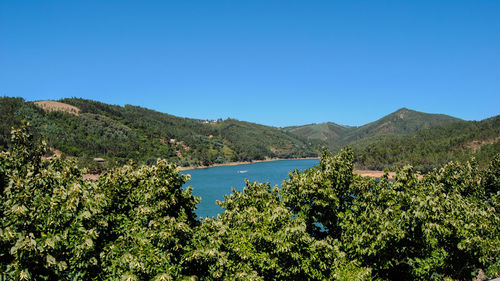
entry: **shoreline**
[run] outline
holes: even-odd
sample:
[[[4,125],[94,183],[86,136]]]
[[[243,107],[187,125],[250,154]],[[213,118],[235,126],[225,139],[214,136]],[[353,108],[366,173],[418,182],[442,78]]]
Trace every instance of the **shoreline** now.
[[[233,166],[249,164],[278,161],[293,160],[304,160],[317,159],[321,159],[318,157],[306,157],[302,158],[274,158],[262,160],[245,161],[231,162],[218,164],[214,164],[206,166],[200,166],[178,167],[179,171],[183,171],[199,169],[204,169],[216,167],[227,166]]]
[[[293,160],[304,160],[321,159],[318,157],[305,157],[303,158],[274,158],[262,160],[245,161],[231,162],[219,164],[214,164],[207,166],[196,166],[182,167],[178,166],[177,168],[179,172],[200,169],[205,169],[217,167],[242,165],[258,163],[278,161]],[[352,171],[355,174],[366,177],[378,178],[383,177],[384,171],[372,170],[360,170],[356,169]],[[83,178],[87,180],[95,180],[99,178],[102,174],[84,174]],[[393,178],[395,174],[394,172],[389,172],[389,178]]]
[[[320,159],[320,157],[306,157],[302,158],[275,158],[262,160],[246,161],[233,162],[218,164],[214,164],[207,166],[198,166],[182,167],[178,167],[180,172],[185,171],[200,169],[204,169],[216,167],[229,166],[233,166],[249,164],[267,162],[279,161],[290,160],[301,160],[316,159]],[[353,169],[353,173],[364,177],[379,178],[383,176],[385,172],[377,170],[369,170]],[[389,172],[389,177],[390,179],[394,178],[395,172]]]
[[[385,172],[384,171],[374,170],[355,170],[357,169],[353,170],[353,173],[365,177],[379,178],[383,176]],[[389,179],[390,179],[394,178],[395,172],[389,172]]]

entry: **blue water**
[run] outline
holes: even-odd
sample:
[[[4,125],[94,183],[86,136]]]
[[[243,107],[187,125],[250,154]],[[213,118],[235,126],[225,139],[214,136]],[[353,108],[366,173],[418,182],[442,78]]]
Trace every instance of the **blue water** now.
[[[191,185],[195,196],[201,197],[202,201],[197,206],[196,214],[200,217],[215,217],[224,210],[214,202],[224,200],[224,195],[231,193],[231,186],[237,190],[242,191],[245,184],[245,179],[264,183],[269,181],[273,187],[275,185],[281,186],[283,180],[288,179],[289,172],[297,169],[302,170],[310,168],[319,163],[319,159],[303,159],[301,160],[286,160],[245,164],[233,166],[225,166],[184,171],[182,174],[191,174],[191,180],[186,183],[186,186]]]

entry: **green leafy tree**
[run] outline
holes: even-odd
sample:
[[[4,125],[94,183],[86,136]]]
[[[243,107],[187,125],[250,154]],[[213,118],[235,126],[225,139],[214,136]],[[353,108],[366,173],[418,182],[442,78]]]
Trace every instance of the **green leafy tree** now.
[[[72,163],[65,160],[42,160],[45,149],[33,140],[33,136],[27,133],[27,127],[14,130],[11,150],[0,153],[0,270],[2,278],[9,280],[166,280],[182,278],[183,255],[187,250],[192,234],[192,228],[199,223],[193,211],[198,201],[191,193],[191,189],[181,189],[188,177],[179,175],[175,165],[161,159],[152,167],[129,165],[109,172],[95,182],[84,181],[80,170]]]
[[[4,278],[11,280],[78,280],[89,278],[98,261],[93,257],[93,248],[98,234],[91,220],[92,214],[96,212],[96,204],[99,198],[92,196],[91,191],[83,180],[76,166],[57,160],[42,162],[41,157],[44,152],[44,147],[37,146],[25,128],[13,130],[12,141],[13,145],[9,151],[0,154],[1,191],[0,198],[1,203],[0,234],[0,270]]]
[[[247,182],[243,192],[233,190],[232,194],[225,197],[225,201],[218,203],[226,210],[215,219],[206,219],[201,227],[196,232],[194,242],[194,249],[186,257],[190,270],[196,270],[196,274],[206,280],[360,280],[369,279],[370,269],[360,267],[354,262],[346,260],[346,254],[340,251],[338,243],[329,239],[319,241],[307,233],[305,221],[299,217],[295,217],[283,203],[277,187],[271,188],[270,184],[253,183]]]
[[[191,188],[181,189],[188,177],[184,175],[179,175],[176,166],[163,160],[158,160],[157,165],[137,167],[134,163],[113,170],[100,177],[96,184],[97,192],[106,198],[106,204],[99,219],[104,227],[100,230],[102,234],[102,241],[98,241],[102,249],[100,254],[104,280],[118,280],[122,277],[128,280],[168,280],[177,279],[182,276],[183,262],[182,258],[187,249],[193,233],[192,228],[198,224],[194,212],[198,199],[191,194]]]
[[[352,258],[360,259],[364,265],[372,267],[376,277],[391,280],[439,280],[447,279],[460,280],[470,280],[477,274],[479,269],[484,269],[491,276],[499,276],[497,257],[500,253],[500,218],[498,214],[498,201],[486,193],[476,167],[473,163],[460,164],[450,163],[439,171],[422,176],[413,172],[411,166],[400,170],[392,181],[385,176],[378,182],[372,181],[370,187],[357,195],[350,211],[345,214],[343,243]]]
[[[290,174],[290,179],[284,182],[283,191],[283,199],[286,206],[298,217],[302,219],[306,222],[308,233],[318,238],[324,237],[339,238],[342,233],[342,226],[340,220],[354,199],[351,192],[351,186],[354,180],[353,169],[353,153],[351,149],[346,148],[333,157],[326,149],[322,154],[320,164],[314,168],[306,170],[302,172],[296,171]]]
[[[450,163],[440,170],[422,176],[409,166],[399,171],[393,180],[389,180],[388,175],[379,180],[364,178],[352,174],[353,158],[350,149],[345,149],[335,156],[325,152],[319,165],[303,172],[295,171],[284,184],[282,192],[285,205],[290,209],[297,219],[303,219],[306,223],[308,232],[315,238],[339,242],[340,250],[347,252],[348,260],[361,261],[361,266],[372,269],[373,277],[384,280],[471,280],[482,268],[490,277],[498,277],[500,246],[498,200],[499,195],[498,176],[498,155],[482,176],[474,161],[463,164]]]
[[[83,181],[81,170],[72,162],[60,159],[41,160],[46,148],[29,133],[27,127],[14,130],[9,151],[0,153],[0,277],[5,280],[180,280],[184,279],[225,280],[470,280],[481,272],[490,277],[500,277],[500,153],[485,170],[479,171],[477,162],[450,162],[441,169],[422,175],[409,166],[403,167],[392,180],[386,175],[378,180],[353,175],[354,156],[349,147],[334,156],[324,151],[319,165],[308,170],[293,172],[281,189],[257,182],[247,182],[242,192],[235,190],[220,203],[225,211],[216,218],[199,221],[194,212],[199,199],[193,196],[191,187],[181,188],[189,177],[180,175],[176,165],[160,159],[153,166],[139,166],[133,163],[110,170],[96,181]]]

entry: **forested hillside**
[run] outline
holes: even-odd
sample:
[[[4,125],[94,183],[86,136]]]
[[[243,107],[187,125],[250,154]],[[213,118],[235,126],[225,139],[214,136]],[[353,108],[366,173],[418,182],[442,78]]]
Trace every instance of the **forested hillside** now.
[[[366,169],[382,170],[386,168],[393,170],[398,167],[410,164],[420,171],[428,171],[434,168],[438,168],[451,161],[470,159],[473,155],[481,167],[486,166],[496,153],[500,152],[500,116],[493,117],[482,121],[466,121],[440,114],[427,114],[403,108],[397,111],[371,123],[356,128],[341,126],[333,123],[315,124],[303,126],[285,128],[286,131],[309,140],[311,144],[317,147],[323,145],[336,152],[346,145],[354,148],[357,169]]]
[[[197,219],[194,211],[200,199],[192,195],[192,187],[181,188],[190,177],[178,174],[176,165],[160,159],[152,166],[138,166],[132,163],[109,170],[95,181],[83,180],[81,171],[75,164],[64,159],[42,159],[45,148],[34,141],[25,128],[13,130],[13,142],[8,151],[0,152],[0,280],[131,280],[371,280],[483,280],[500,277],[500,155],[496,156],[483,171],[479,171],[475,162],[449,163],[439,170],[423,175],[409,167],[399,170],[391,181],[387,174],[379,180],[353,175],[354,155],[350,149],[343,150],[334,156],[326,152],[322,154],[320,163],[311,169],[293,172],[280,188],[257,182],[248,182],[242,192],[234,191],[218,204],[225,210],[215,218]]]
[[[380,119],[357,128],[357,129],[347,133],[342,139],[342,144],[351,144],[362,139],[375,138],[384,135],[403,135],[415,132],[420,130],[448,124],[460,121],[460,119],[441,114],[432,114],[419,112],[405,108],[402,108]]]
[[[331,122],[326,123],[305,125],[301,126],[297,126],[285,127],[284,130],[293,134],[307,139],[309,143],[317,147],[324,146],[328,147],[331,150],[336,151],[340,149],[344,143],[342,140],[348,134],[352,132],[357,130],[357,127],[352,127],[339,125]]]
[[[6,120],[1,126],[1,136],[0,145],[5,148],[9,144],[8,133],[12,126],[21,124],[21,119],[31,123],[35,134],[44,138],[53,150],[61,151],[66,156],[76,157],[82,165],[91,167],[108,166],[126,163],[129,159],[148,164],[155,163],[157,158],[169,159],[182,166],[195,165],[206,165],[236,161],[247,161],[278,157],[285,158],[315,156],[316,154],[300,137],[294,136],[275,128],[231,119],[212,121],[182,118],[132,105],[119,106],[106,104],[95,101],[74,98],[59,100],[60,104],[55,103],[44,106],[15,98],[0,98],[2,120]],[[95,163],[91,160],[97,157],[105,159],[105,163]],[[72,105],[71,110],[64,110],[64,105]],[[51,107],[60,107],[50,111]]]
[[[357,163],[361,168],[376,169],[390,168],[411,164],[420,170],[425,171],[439,167],[450,161],[455,160],[463,161],[474,156],[481,166],[486,166],[496,153],[500,153],[500,115],[479,122],[475,121],[462,121],[418,131],[408,135],[395,135],[387,136],[376,141],[364,140],[354,145],[356,151]]]
[[[344,126],[333,123],[314,124],[301,126],[287,127],[283,129],[293,134],[307,139],[311,142],[317,145],[326,145],[331,151],[337,151],[346,145],[352,145],[361,140],[371,139],[376,142],[378,137],[388,135],[403,135],[415,132],[419,130],[456,122],[461,120],[460,119],[441,114],[431,114],[419,112],[405,108],[402,108],[378,120],[359,127],[354,127]]]
[[[30,122],[33,135],[46,139],[49,149],[46,156],[56,154],[77,159],[80,166],[87,167],[97,171],[126,163],[130,158],[138,163],[153,164],[159,158],[167,159],[181,166],[201,166],[231,162],[259,160],[271,158],[291,158],[316,156],[323,146],[337,152],[346,145],[354,148],[357,168],[380,170],[386,168],[392,169],[410,164],[422,171],[440,167],[452,160],[463,160],[475,156],[481,168],[485,167],[495,153],[500,152],[500,125],[498,116],[478,122],[461,120],[447,115],[423,113],[403,108],[378,120],[359,127],[352,127],[329,123],[289,127],[281,129],[232,119],[220,120],[201,120],[179,117],[132,105],[118,106],[90,100],[73,98],[63,99],[58,102],[27,102],[20,98],[2,97],[0,101],[0,117],[3,121],[0,125],[0,148],[7,148],[9,144],[9,133],[12,126],[21,126],[21,119]],[[93,158],[103,158],[104,162],[96,163]]]

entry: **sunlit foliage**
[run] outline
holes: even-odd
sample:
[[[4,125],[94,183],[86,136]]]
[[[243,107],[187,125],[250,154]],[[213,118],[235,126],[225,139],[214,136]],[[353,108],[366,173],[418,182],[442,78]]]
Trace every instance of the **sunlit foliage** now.
[[[496,156],[486,170],[480,171],[474,161],[462,163],[452,162],[438,170],[422,175],[409,166],[398,171],[393,180],[386,175],[378,180],[353,175],[353,153],[348,147],[336,155],[324,152],[320,164],[308,170],[292,172],[281,188],[271,187],[268,183],[248,182],[242,192],[234,190],[220,204],[225,211],[215,218],[196,218],[194,211],[199,200],[191,194],[191,188],[181,188],[188,178],[179,174],[176,165],[160,159],[153,166],[142,166],[132,163],[110,170],[95,181],[83,180],[81,170],[72,162],[54,159],[42,160],[45,147],[23,128],[14,130],[9,151],[0,153],[0,279],[5,280],[336,280],[472,280],[480,276],[500,277],[500,155]]]

